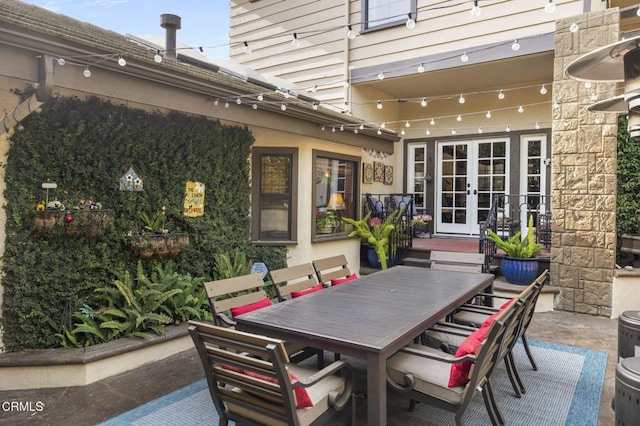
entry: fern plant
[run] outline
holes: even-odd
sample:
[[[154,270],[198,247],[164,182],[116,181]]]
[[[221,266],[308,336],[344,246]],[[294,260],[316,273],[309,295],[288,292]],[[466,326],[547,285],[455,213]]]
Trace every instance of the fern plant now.
[[[542,244],[536,243],[533,231],[533,215],[529,215],[528,230],[526,235],[523,238],[520,231],[505,241],[491,229],[487,229],[487,238],[496,244],[496,246],[504,251],[507,257],[525,259],[535,257],[538,252],[542,249]]]

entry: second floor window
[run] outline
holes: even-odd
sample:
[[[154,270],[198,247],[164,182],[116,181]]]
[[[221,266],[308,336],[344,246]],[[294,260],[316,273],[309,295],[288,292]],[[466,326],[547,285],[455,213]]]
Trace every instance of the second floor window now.
[[[416,19],[416,0],[365,0],[366,7],[365,12],[365,29],[371,29],[381,27],[386,27],[401,24],[406,22],[409,14],[411,13],[414,20]]]

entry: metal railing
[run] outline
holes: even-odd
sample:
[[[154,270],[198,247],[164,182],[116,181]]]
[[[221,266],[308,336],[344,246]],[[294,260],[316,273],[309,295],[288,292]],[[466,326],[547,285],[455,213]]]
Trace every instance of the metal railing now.
[[[393,212],[404,207],[402,214],[394,219],[394,225],[396,225],[396,230],[390,235],[389,242],[390,253],[395,253],[397,258],[400,259],[404,256],[408,248],[412,247],[413,227],[412,221],[415,211],[413,201],[413,194],[407,194],[396,193],[388,194],[374,194],[368,193],[363,196],[362,203],[362,214],[364,218],[371,211],[371,218],[378,217],[382,222]]]

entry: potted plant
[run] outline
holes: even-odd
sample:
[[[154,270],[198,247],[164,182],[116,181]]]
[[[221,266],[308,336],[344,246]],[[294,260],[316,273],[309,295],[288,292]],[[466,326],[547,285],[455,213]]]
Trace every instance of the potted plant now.
[[[393,211],[384,221],[377,217],[371,218],[372,212],[369,212],[363,219],[359,220],[343,217],[341,221],[353,225],[353,229],[348,236],[351,237],[357,236],[370,245],[369,262],[373,263],[371,258],[376,256],[380,263],[381,269],[387,269],[389,253],[389,239],[396,226],[395,219],[403,213],[404,207]]]
[[[527,233],[523,238],[520,231],[505,241],[491,229],[487,229],[487,234],[486,238],[495,243],[497,247],[505,252],[505,257],[502,259],[500,269],[507,282],[514,284],[529,285],[538,275],[538,259],[535,257],[542,247],[542,244],[536,243],[533,231],[533,215],[530,215],[528,223],[528,229]]]
[[[165,224],[165,212],[166,208],[163,206],[162,211],[150,216],[145,212],[140,212],[139,216],[142,223],[142,227],[139,235],[131,235],[132,239],[131,242],[134,255],[139,258],[148,258],[171,257],[177,256],[189,243],[189,238],[187,233],[171,233],[167,228]]]
[[[325,234],[332,233],[335,229],[339,227],[340,223],[340,219],[334,210],[327,210],[323,212],[317,212],[316,219],[316,228],[318,233]]]

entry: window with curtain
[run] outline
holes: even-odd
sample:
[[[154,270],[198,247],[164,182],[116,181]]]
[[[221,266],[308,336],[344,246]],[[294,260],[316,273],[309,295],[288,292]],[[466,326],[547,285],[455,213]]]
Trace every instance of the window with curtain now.
[[[381,27],[386,27],[405,23],[410,12],[413,18],[416,18],[417,9],[415,0],[365,0],[365,29],[371,29]]]
[[[252,240],[256,242],[269,243],[267,242],[280,243],[295,242],[297,238],[297,184],[298,180],[297,161],[298,151],[293,148],[254,148],[252,154]]]
[[[325,239],[331,237],[345,237],[348,231],[341,219],[343,217],[356,218],[358,203],[357,204],[359,159],[360,158],[318,151],[314,151],[313,160],[314,185],[313,190],[313,206],[314,218],[313,235],[315,240]]]

